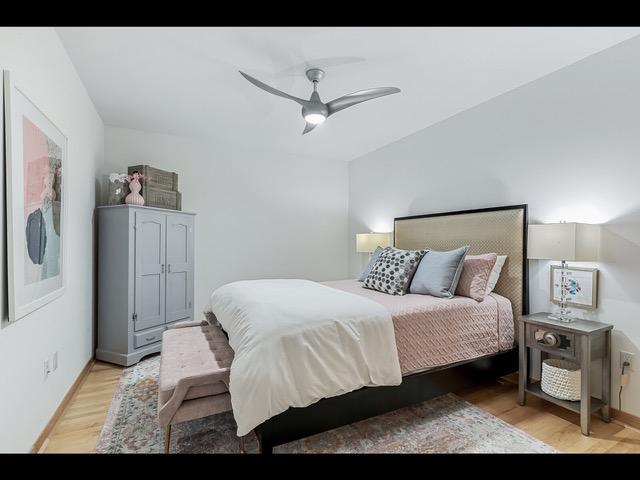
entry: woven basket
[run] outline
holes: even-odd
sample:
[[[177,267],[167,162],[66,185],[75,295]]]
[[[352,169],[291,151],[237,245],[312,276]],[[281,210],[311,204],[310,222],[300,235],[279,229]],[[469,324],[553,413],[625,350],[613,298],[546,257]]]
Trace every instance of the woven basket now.
[[[146,165],[128,166],[128,174],[130,175],[135,171],[137,171],[143,175],[141,182],[143,188],[140,193],[144,196],[144,189],[147,187],[152,187],[156,189],[161,189],[171,191],[178,191],[178,174]]]
[[[181,192],[158,189],[147,185],[143,190],[145,194],[143,196],[145,200],[145,205],[151,207],[179,210],[182,210],[181,197]]]
[[[557,359],[547,359],[542,362],[542,368],[541,389],[549,395],[559,399],[573,401],[580,400],[581,384],[581,373],[579,365],[565,360]]]

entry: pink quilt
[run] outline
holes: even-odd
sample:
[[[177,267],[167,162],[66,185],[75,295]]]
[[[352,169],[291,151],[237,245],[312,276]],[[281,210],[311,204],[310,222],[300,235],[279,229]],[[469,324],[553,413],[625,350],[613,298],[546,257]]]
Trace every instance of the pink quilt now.
[[[469,360],[512,348],[514,341],[514,323],[511,302],[506,298],[492,292],[481,303],[467,297],[456,296],[451,299],[439,298],[427,295],[409,294],[402,296],[394,296],[363,288],[362,283],[356,280],[324,281],[325,285],[371,299],[387,308],[392,316],[401,371],[405,375],[436,367]]]

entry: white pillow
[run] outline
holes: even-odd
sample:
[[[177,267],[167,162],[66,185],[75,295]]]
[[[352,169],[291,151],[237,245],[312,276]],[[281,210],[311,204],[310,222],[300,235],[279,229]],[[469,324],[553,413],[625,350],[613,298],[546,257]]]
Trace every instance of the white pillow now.
[[[500,274],[503,266],[506,261],[507,257],[506,255],[498,255],[495,263],[492,269],[487,283],[485,295],[487,295],[492,292],[499,279]]]

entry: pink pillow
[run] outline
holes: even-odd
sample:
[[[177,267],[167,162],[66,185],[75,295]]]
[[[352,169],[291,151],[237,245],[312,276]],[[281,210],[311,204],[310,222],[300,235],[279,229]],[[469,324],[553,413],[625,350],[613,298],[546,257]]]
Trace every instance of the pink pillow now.
[[[464,262],[463,267],[455,293],[457,295],[469,297],[479,302],[483,301],[486,295],[486,289],[489,278],[494,265],[498,256],[494,253],[479,255],[466,255]]]

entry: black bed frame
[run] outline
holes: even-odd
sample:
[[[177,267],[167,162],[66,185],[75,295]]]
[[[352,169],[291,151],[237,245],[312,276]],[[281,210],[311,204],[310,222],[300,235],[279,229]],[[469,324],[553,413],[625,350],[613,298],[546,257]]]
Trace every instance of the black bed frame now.
[[[517,348],[464,362],[405,376],[399,386],[366,387],[341,395],[323,399],[304,408],[290,408],[284,412],[269,419],[255,428],[262,453],[272,453],[273,447],[315,434],[411,405],[448,393],[453,393],[482,384],[518,370],[518,361]],[[527,231],[528,217],[527,204],[412,216],[397,218],[393,221],[418,218],[519,209],[524,209],[523,240],[523,291],[522,314],[528,314]]]

